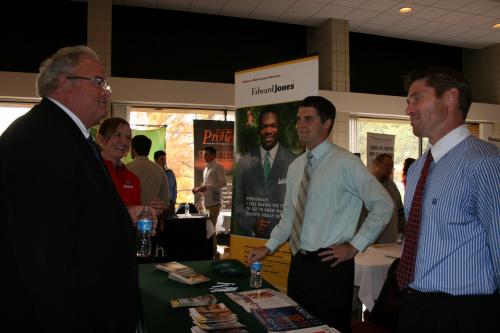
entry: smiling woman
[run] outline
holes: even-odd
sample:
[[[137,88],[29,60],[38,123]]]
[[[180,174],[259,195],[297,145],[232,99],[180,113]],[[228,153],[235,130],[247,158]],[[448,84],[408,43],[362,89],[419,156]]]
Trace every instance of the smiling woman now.
[[[141,193],[140,182],[137,176],[130,172],[121,161],[122,157],[126,156],[130,149],[132,133],[129,123],[124,119],[116,117],[112,117],[105,120],[100,126],[97,135],[97,141],[101,150],[101,155],[113,182],[125,205],[128,206],[141,205]]]

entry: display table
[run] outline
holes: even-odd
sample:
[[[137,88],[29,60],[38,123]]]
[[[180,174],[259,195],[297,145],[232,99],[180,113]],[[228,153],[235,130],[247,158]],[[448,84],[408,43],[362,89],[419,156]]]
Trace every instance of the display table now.
[[[401,257],[402,248],[400,243],[391,243],[387,244],[376,244],[369,247],[363,252],[356,255],[355,258],[355,271],[354,284],[359,287],[358,297],[368,310],[372,311],[375,301],[378,297],[386,278],[390,266],[395,259]]]
[[[239,287],[239,291],[249,290],[249,269],[237,260],[229,260],[230,263],[236,266],[245,273],[241,276],[230,276],[219,274],[211,269],[211,260],[206,261],[187,261],[182,263],[209,277],[211,281],[194,285],[189,285],[168,279],[168,273],[154,269],[154,264],[145,264],[139,265],[139,281],[142,300],[145,325],[148,333],[183,332],[190,332],[190,328],[194,325],[188,313],[188,308],[179,308],[173,309],[170,304],[171,298],[189,297],[209,294],[209,287],[219,282],[234,282]],[[219,303],[223,303],[237,315],[241,323],[245,325],[248,331],[254,333],[267,332],[263,326],[255,319],[251,313],[247,313],[242,307],[232,301],[223,293],[214,293]],[[275,289],[272,285],[263,280],[262,288],[270,288]]]
[[[214,236],[212,231],[211,236],[207,238],[207,225],[210,224],[214,228],[206,215],[193,215],[186,217],[181,213],[179,216],[165,220],[163,232],[160,232],[156,238],[157,244],[153,247],[154,261],[157,262],[179,261],[188,260],[208,260],[213,258],[212,238]]]

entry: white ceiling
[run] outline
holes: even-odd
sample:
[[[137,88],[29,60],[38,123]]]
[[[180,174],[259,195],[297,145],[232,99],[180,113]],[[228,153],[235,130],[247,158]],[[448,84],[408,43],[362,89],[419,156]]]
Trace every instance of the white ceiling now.
[[[349,21],[350,31],[460,47],[478,49],[500,43],[500,29],[492,30],[491,25],[500,22],[500,0],[409,0],[405,1],[385,0],[113,0],[113,4],[175,10],[289,23],[314,27],[318,26],[330,18],[344,19]],[[415,10],[409,14],[403,15],[397,13],[400,7],[411,7]]]

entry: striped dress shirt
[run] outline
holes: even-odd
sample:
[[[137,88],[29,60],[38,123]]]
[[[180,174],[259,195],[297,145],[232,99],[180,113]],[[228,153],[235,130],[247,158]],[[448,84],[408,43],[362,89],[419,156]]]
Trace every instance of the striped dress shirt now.
[[[422,208],[422,217],[419,237],[414,281],[408,286],[415,289],[426,292],[442,292],[454,295],[471,295],[490,294],[500,289],[500,152],[498,148],[472,136],[465,126],[460,126],[449,133],[431,147],[434,158],[427,181]],[[411,166],[408,176],[405,199],[405,212],[408,216],[414,192],[426,155],[424,154]]]

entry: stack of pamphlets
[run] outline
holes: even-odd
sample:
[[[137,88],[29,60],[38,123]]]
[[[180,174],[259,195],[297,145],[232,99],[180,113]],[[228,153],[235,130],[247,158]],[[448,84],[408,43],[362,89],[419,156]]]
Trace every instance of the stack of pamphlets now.
[[[163,271],[170,273],[174,272],[178,272],[184,270],[193,270],[190,267],[180,263],[179,262],[171,261],[172,262],[164,263],[160,263],[155,265],[156,268]]]
[[[242,328],[220,329],[212,330],[210,330],[212,331],[204,330],[196,326],[193,326],[191,329],[191,333],[249,333],[248,331]],[[321,333],[323,332],[318,332]]]
[[[217,300],[215,296],[211,295],[203,295],[201,296],[189,297],[183,298],[171,299],[171,304],[172,308],[185,307],[194,307],[208,305],[217,303]]]
[[[323,332],[339,332],[326,326],[318,319],[312,316],[299,306],[291,306],[268,309],[251,309],[251,311],[259,322],[267,329],[269,333],[276,332],[286,332],[301,333],[312,332],[316,333]]]
[[[256,308],[265,309],[289,306],[295,306],[298,304],[287,296],[281,292],[270,289],[258,289],[254,290],[239,292],[231,292],[226,294],[229,298],[244,308],[247,312],[251,312],[251,308]]]
[[[195,325],[203,330],[213,331],[214,330],[218,330],[237,329],[245,326],[239,322],[237,316],[229,309],[222,303],[205,306],[197,307],[189,309],[189,313]]]
[[[191,285],[211,280],[206,276],[196,272],[190,267],[174,261],[172,262],[157,264],[156,267],[158,269],[169,273],[169,278],[176,281]]]
[[[272,331],[267,332],[269,333],[340,333],[339,331],[335,329],[325,325],[320,325],[322,326],[318,326],[300,329],[295,330],[279,331],[280,332]],[[213,333],[215,332],[210,332]]]

